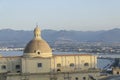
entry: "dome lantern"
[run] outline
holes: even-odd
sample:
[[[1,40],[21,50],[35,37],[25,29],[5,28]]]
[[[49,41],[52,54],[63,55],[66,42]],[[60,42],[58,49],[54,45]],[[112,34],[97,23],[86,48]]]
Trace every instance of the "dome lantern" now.
[[[39,27],[38,26],[37,24],[36,27],[34,30],[34,38],[37,39],[41,39],[41,31]]]
[[[39,26],[38,28],[38,24],[34,30],[34,37],[26,46],[24,50],[24,52],[23,56],[26,57],[51,57],[52,55],[52,50],[46,41],[41,38],[41,32]]]

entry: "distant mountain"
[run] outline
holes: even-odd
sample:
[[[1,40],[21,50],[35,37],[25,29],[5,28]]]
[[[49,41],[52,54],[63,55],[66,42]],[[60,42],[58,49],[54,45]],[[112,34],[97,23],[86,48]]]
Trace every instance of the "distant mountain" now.
[[[102,33],[98,35],[98,37],[96,41],[110,42],[120,42],[120,29],[118,28],[114,28],[116,29],[109,30]]]
[[[52,30],[43,30],[43,32],[42,33],[44,34],[42,34],[43,38],[50,42],[53,42],[59,40],[64,40],[77,41],[82,42],[91,41],[95,41],[93,40],[97,38],[95,37],[98,37],[98,35],[103,33],[105,31],[95,31],[97,32],[91,31],[70,31],[62,30],[58,31]]]
[[[62,30],[58,31],[54,30],[43,30],[42,32],[42,36],[46,41],[50,43],[61,42],[99,42],[97,41],[102,42],[120,42],[120,30],[119,28],[115,28],[115,29],[103,31],[78,31],[70,30],[72,31]],[[4,29],[0,30],[0,46],[9,45],[12,47],[13,46],[23,46],[29,41],[33,38],[33,31],[16,30],[9,29]]]

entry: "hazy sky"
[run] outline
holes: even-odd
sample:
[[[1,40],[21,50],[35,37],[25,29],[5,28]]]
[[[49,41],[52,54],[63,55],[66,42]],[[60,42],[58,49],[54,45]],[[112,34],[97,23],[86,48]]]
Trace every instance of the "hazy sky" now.
[[[93,30],[106,30],[114,28],[120,28],[120,0],[0,0],[0,29],[7,28],[15,29],[20,30],[33,30],[35,27],[37,22],[37,24],[43,29],[50,29],[59,30],[63,29],[68,30],[78,30],[82,31]]]

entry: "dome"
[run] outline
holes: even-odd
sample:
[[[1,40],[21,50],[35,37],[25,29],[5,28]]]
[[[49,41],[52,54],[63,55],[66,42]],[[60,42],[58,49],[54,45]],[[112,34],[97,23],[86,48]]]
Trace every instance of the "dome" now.
[[[46,41],[42,39],[40,35],[41,33],[41,32],[38,26],[34,29],[34,37],[26,46],[24,50],[24,56],[33,57],[39,57],[37,56],[42,57],[51,57],[52,55],[52,51],[50,47]]]
[[[51,50],[48,44],[43,40],[36,40],[34,39],[30,41],[27,45],[24,51],[24,53],[33,53],[39,50],[41,53],[50,53],[51,51]]]

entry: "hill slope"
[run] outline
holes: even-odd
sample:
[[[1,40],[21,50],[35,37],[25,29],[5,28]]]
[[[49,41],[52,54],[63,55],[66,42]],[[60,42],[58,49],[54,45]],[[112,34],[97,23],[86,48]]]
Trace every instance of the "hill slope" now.
[[[99,41],[104,42],[120,42],[120,29],[117,28],[115,29],[104,31],[70,31],[62,30],[58,31],[54,30],[43,30],[42,33],[42,37],[47,41],[51,43],[53,43],[57,41],[62,41],[60,42],[65,41],[80,42],[95,42]],[[2,29],[4,30],[0,30],[0,46],[8,45],[15,46],[13,45],[19,46],[23,46],[29,41],[33,38],[33,33],[32,31],[16,30],[6,29]]]

